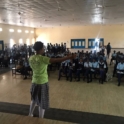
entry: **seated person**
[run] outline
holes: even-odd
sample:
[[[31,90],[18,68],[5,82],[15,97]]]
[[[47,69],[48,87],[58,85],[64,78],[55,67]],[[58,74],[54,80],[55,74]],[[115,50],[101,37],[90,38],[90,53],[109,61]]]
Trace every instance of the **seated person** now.
[[[92,64],[89,60],[88,58],[84,64],[85,71],[85,75],[87,78],[87,83],[92,82],[92,71],[91,73]],[[85,79],[85,78],[84,77],[84,79]]]
[[[118,86],[120,86],[122,76],[124,75],[124,60],[122,59],[121,59],[119,64],[118,62],[117,69],[118,81]]]
[[[117,56],[116,51],[114,51],[112,55],[111,61],[110,62],[110,66],[112,62],[114,60],[116,60],[116,54]]]
[[[59,75],[58,79],[59,81],[62,75],[66,75],[66,79],[67,77],[67,61],[63,61],[65,62],[62,62],[59,70]]]
[[[120,63],[120,59],[118,58],[117,57],[116,62],[114,66],[113,75],[114,78],[116,73],[118,63]]]
[[[100,59],[98,67],[99,67],[100,77],[99,82],[103,84],[104,80],[105,82],[106,76],[106,67],[107,69],[106,64],[103,59]]]
[[[22,73],[23,69],[22,71],[23,67],[23,61],[22,57],[20,57],[16,66],[16,71],[22,74]]]
[[[95,80],[96,78],[96,76],[98,72],[99,67],[99,63],[95,60],[97,59],[93,59],[92,66],[91,70],[94,75]]]
[[[9,62],[8,61],[8,55],[4,55],[3,63],[4,67],[8,67]]]
[[[22,75],[24,76],[24,80],[27,79],[28,74],[29,76],[29,71],[31,71],[31,67],[30,69],[29,63],[27,59],[25,59],[23,63]]]
[[[74,72],[75,74],[75,62],[74,64],[73,60],[70,60],[69,64],[68,62],[68,68],[67,81],[69,77],[70,79],[70,83],[72,80],[72,76]]]
[[[78,78],[77,82],[78,81],[80,81],[80,75],[83,71],[84,73],[84,64],[83,59],[79,59],[81,60],[79,61],[76,69],[76,78]]]

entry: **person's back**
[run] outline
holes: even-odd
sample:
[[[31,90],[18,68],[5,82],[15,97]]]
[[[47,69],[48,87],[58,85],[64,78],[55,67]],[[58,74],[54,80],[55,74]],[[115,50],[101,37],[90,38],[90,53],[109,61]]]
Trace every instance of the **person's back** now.
[[[48,82],[47,67],[49,63],[49,58],[41,55],[34,55],[30,57],[29,62],[31,67],[33,71],[33,77],[32,82],[38,84],[43,84],[47,82]]]

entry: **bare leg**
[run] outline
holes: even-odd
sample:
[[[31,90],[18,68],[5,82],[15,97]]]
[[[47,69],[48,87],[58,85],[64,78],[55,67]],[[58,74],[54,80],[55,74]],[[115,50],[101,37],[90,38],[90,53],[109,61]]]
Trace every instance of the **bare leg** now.
[[[44,118],[45,109],[41,109],[43,108],[40,106],[39,107],[39,118]]]
[[[35,101],[31,101],[30,107],[29,116],[32,116],[33,118],[33,114],[35,107],[36,104]]]

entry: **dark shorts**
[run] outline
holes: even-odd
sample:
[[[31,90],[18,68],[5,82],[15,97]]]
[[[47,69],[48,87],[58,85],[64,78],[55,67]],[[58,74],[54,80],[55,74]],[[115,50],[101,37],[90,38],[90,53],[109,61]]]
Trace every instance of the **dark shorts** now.
[[[48,109],[49,107],[49,88],[48,83],[42,84],[38,84],[32,83],[31,90],[30,89],[31,95],[31,100],[35,101],[38,106],[40,106],[44,109]]]

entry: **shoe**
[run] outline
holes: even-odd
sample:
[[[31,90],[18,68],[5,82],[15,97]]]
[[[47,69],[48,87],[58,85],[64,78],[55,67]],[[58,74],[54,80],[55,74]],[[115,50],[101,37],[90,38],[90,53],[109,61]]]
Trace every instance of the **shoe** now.
[[[89,79],[87,82],[88,83],[90,83]]]
[[[120,83],[117,85],[120,86]]]
[[[78,79],[77,82],[81,80],[79,79]]]
[[[60,78],[60,76],[58,79],[59,82]]]
[[[24,80],[28,79],[26,78],[28,77],[24,77]]]

